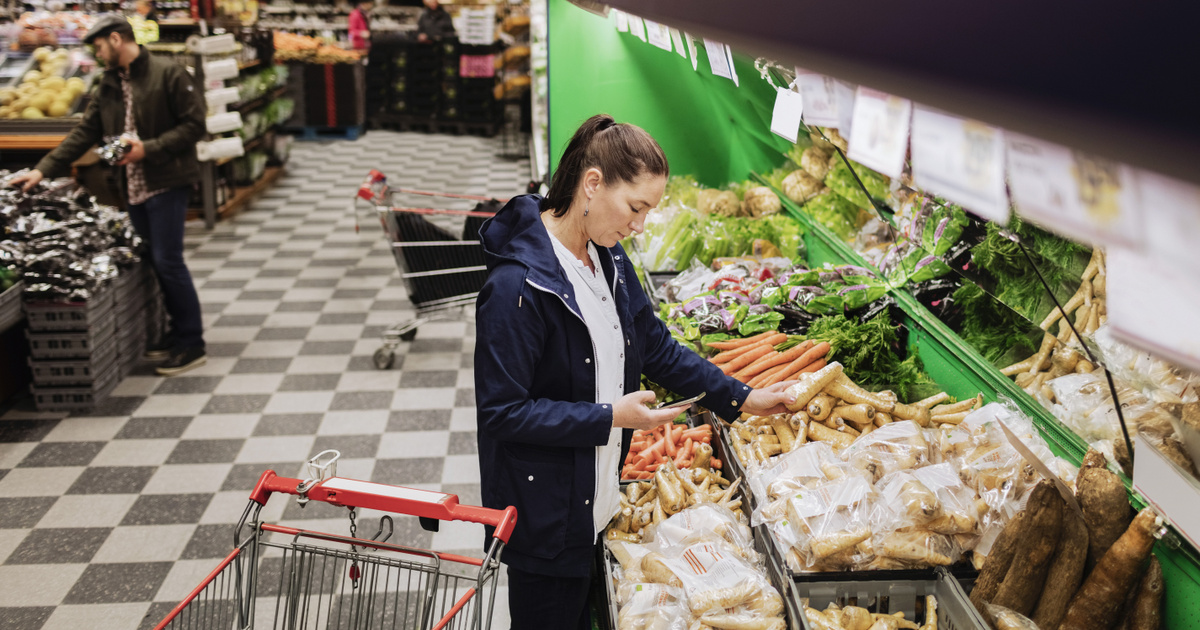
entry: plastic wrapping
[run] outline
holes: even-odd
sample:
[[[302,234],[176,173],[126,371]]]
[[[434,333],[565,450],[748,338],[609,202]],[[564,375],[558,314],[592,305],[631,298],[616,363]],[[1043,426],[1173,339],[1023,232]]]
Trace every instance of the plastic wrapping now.
[[[719,541],[688,542],[664,551],[663,561],[682,584],[690,611],[695,615],[710,613],[722,613],[729,609],[739,608],[750,611],[762,611],[761,616],[776,616],[782,612],[782,599],[760,570],[745,560],[729,544]],[[778,601],[777,609],[770,601]]]
[[[684,630],[688,627],[686,620],[689,614],[686,605],[686,599],[682,589],[662,584],[640,583],[623,583],[617,590],[619,609],[617,630]]]
[[[736,515],[729,510],[714,503],[703,503],[687,508],[672,516],[653,528],[647,542],[657,549],[665,549],[679,545],[683,542],[705,532],[710,532],[734,548],[739,555],[751,562],[757,562],[758,558],[753,546],[752,534],[747,526],[741,523]]]
[[[888,473],[915,468],[928,464],[931,459],[930,446],[920,426],[910,420],[890,423],[857,440],[842,452],[842,458],[873,481],[877,481]]]
[[[856,546],[871,537],[870,523],[871,505],[875,494],[870,482],[862,477],[851,476],[799,492],[784,500],[786,518],[775,531],[785,534],[790,530],[789,542],[806,566],[818,566],[823,563],[837,566],[855,553]]]

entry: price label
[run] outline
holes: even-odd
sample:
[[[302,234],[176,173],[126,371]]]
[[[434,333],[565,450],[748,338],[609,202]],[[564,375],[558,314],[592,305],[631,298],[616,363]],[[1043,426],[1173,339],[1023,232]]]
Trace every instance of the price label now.
[[[670,31],[667,26],[648,20],[644,20],[647,36],[649,43],[659,48],[667,51],[671,51],[672,47]]]
[[[1200,187],[1164,176],[1144,171],[1137,171],[1135,177],[1138,186],[1142,214],[1145,218],[1145,250],[1149,256],[1170,264],[1179,265],[1200,276],[1200,250],[1195,242],[1196,236],[1200,234]]]
[[[883,174],[897,178],[901,176],[907,151],[912,108],[912,101],[860,86],[856,91],[849,139],[849,157]]]
[[[774,106],[771,125],[771,131],[791,142],[796,143],[803,110],[802,95],[788,88],[777,88],[777,96]]]
[[[1012,200],[1021,214],[1048,228],[1075,239],[1097,245],[1109,245],[1139,250],[1143,241],[1136,187],[1132,181],[1132,171],[1124,165],[1012,132],[1005,134],[1008,171]]]
[[[674,28],[670,28],[670,35],[676,52],[682,57],[687,58],[687,55],[681,34],[679,30]]]
[[[724,44],[705,38],[704,43],[712,74],[733,80],[733,76],[732,65],[729,58]]]
[[[821,126],[837,126],[839,122],[836,82],[833,78],[810,72],[796,67],[797,82],[804,105],[804,120],[808,125]]]
[[[1200,313],[1200,278],[1182,268],[1163,264],[1147,256],[1118,247],[1107,249],[1106,279],[1108,321],[1116,337],[1130,344],[1144,349],[1168,361],[1200,371],[1200,328],[1196,327],[1196,313]]]
[[[1003,135],[1001,130],[983,124],[919,106],[914,106],[911,134],[912,167],[914,183],[961,205],[987,219],[1003,224],[1007,223],[1009,216],[1009,206],[1005,184]]]
[[[688,52],[694,72],[698,69],[698,62],[697,49],[694,37],[685,32],[683,35],[685,41],[687,45]]]
[[[619,10],[613,10],[614,19],[615,23],[615,27],[618,32],[627,32],[629,29],[629,15]]]
[[[838,119],[837,127],[841,135],[847,139],[850,137],[853,121],[853,115],[856,99],[857,89],[854,85],[835,80],[834,84],[838,107]]]
[[[739,78],[734,61],[734,55],[730,46],[724,45],[728,65],[733,82],[740,87]]]
[[[629,32],[636,37],[644,42],[647,41],[646,32],[642,18],[635,15],[629,14],[628,17]]]

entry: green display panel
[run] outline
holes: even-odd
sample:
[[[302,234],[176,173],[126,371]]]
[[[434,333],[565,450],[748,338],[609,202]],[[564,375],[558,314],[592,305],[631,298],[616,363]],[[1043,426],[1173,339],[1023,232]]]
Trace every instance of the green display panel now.
[[[735,64],[741,88],[728,79],[712,75],[704,45],[697,46],[697,69],[693,71],[691,59],[644,42],[630,34],[616,31],[613,21],[585,11],[563,0],[549,0],[548,27],[549,60],[548,71],[549,143],[551,171],[557,166],[563,150],[580,123],[596,113],[608,113],[620,122],[633,123],[647,130],[663,146],[673,174],[691,174],[703,184],[714,187],[745,179],[752,172],[769,170],[780,163],[789,143],[769,131],[775,91],[756,71],[752,59],[736,55]]]

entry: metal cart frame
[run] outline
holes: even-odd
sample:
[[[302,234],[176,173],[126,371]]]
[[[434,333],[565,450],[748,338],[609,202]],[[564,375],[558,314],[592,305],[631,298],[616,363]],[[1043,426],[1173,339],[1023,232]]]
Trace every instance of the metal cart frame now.
[[[317,475],[305,480],[281,477],[269,469],[261,475],[234,533],[234,549],[155,629],[251,630],[258,628],[314,629],[341,628],[487,629],[491,626],[501,553],[518,518],[514,507],[499,510],[461,505],[456,495],[335,477],[337,451],[325,451],[308,464]],[[355,515],[358,508],[418,516],[426,529],[434,529],[441,520],[480,523],[496,529],[483,560],[387,543],[393,529],[390,515],[380,518],[380,531],[370,540],[355,537]],[[273,493],[294,494],[301,505],[313,500],[350,509],[350,537],[259,522],[260,511]]]
[[[396,347],[403,341],[411,341],[422,324],[448,317],[448,313],[473,305],[486,279],[487,274],[482,245],[479,240],[465,237],[461,241],[423,218],[438,215],[468,217],[468,227],[495,215],[491,212],[469,211],[393,206],[391,200],[392,194],[406,194],[474,201],[482,203],[507,201],[480,196],[433,192],[389,187],[385,175],[373,169],[362,183],[355,198],[370,202],[375,210],[417,314],[416,318],[390,327],[382,333],[382,347],[374,353],[374,364],[379,370],[392,367]]]

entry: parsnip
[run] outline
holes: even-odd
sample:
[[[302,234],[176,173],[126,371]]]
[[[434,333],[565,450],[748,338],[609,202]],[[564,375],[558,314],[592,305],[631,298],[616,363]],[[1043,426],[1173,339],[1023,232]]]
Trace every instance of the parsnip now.
[[[945,392],[941,392],[935,395],[914,403],[914,406],[927,408],[931,408],[944,402],[949,400],[950,396]]]
[[[837,403],[836,399],[832,396],[823,393],[816,396],[809,403],[806,410],[809,416],[819,421],[824,421],[829,415]]]
[[[851,405],[835,407],[831,413],[831,417],[836,416],[860,429],[864,426],[873,424],[876,412],[875,408],[867,404],[856,404]]]
[[[641,564],[641,568],[646,579],[651,582],[665,584],[677,587],[682,587],[682,583],[679,578],[675,575],[664,561],[664,557],[659,552],[649,552],[642,559]]]
[[[845,433],[834,430],[818,422],[810,422],[808,426],[807,435],[810,440],[819,441],[830,442],[835,449],[841,449],[847,447],[855,441],[853,437]]]
[[[783,453],[788,453],[794,450],[797,444],[795,434],[788,423],[787,417],[783,416],[776,416],[772,422],[772,426],[778,439]]]
[[[794,402],[787,406],[789,410],[795,412],[805,409],[810,401],[838,377],[843,375],[841,363],[833,362],[814,373],[802,375],[799,382],[788,389],[787,393],[795,398]]]

